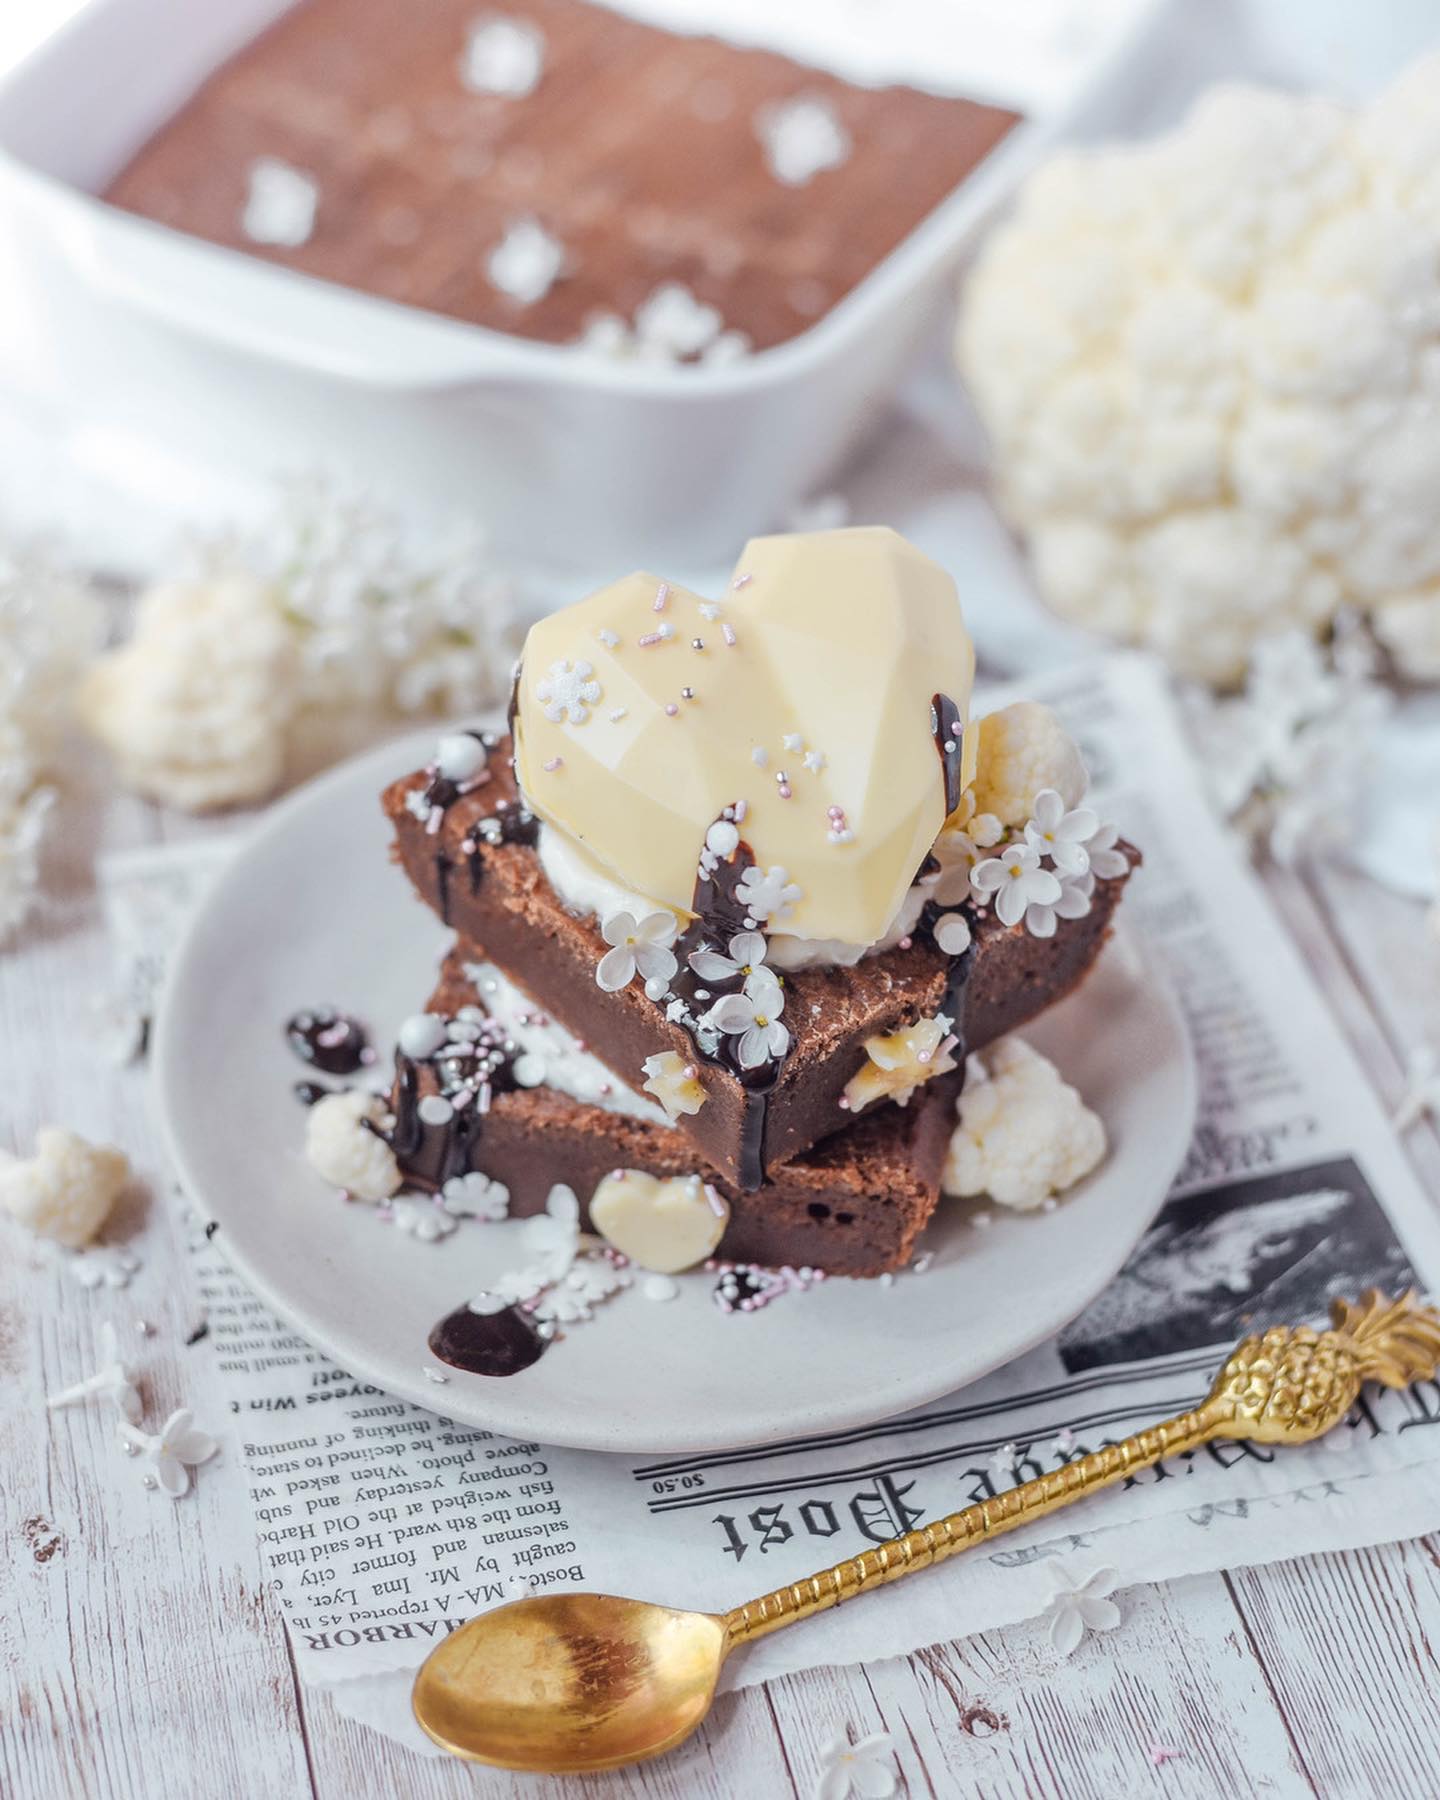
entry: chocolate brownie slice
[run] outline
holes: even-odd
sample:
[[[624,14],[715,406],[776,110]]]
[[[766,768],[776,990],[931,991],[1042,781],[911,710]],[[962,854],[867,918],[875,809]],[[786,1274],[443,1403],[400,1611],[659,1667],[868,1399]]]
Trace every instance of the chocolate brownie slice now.
[[[531,841],[487,842],[487,836],[513,836],[513,823],[524,816],[509,761],[508,738],[490,748],[485,784],[430,814],[418,801],[429,781],[421,770],[388,787],[382,801],[395,830],[395,854],[422,897],[486,959],[493,962],[577,1037],[629,1087],[641,1088],[645,1059],[665,1050],[694,1061],[690,1036],[636,985],[612,994],[597,987],[594,971],[606,948],[594,920],[569,913],[549,885]],[[753,1155],[754,1106],[737,1076],[711,1061],[697,1065],[706,1103],[676,1124],[700,1155],[735,1187],[750,1187],[855,1120],[842,1101],[847,1084],[866,1062],[865,1039],[902,1030],[955,1004],[955,960],[918,935],[908,948],[897,947],[853,966],[792,971],[785,978],[785,1020],[792,1042],[763,1112],[763,1154]],[[991,913],[979,916],[963,999],[965,1042],[973,1049],[1019,1027],[1072,990],[1089,970],[1106,938],[1126,877],[1097,881],[1090,913],[1062,922],[1049,940],[1003,927]]]
[[[713,1183],[731,1207],[729,1222],[717,1255],[768,1266],[815,1267],[834,1275],[872,1276],[904,1266],[936,1205],[960,1077],[958,1071],[929,1083],[906,1107],[883,1106],[777,1170],[763,1187],[748,1193],[721,1179]],[[588,1202],[598,1183],[615,1169],[636,1169],[663,1178],[696,1174],[713,1179],[685,1136],[675,1129],[580,1101],[546,1086],[498,1091],[464,1148],[468,1166],[508,1186],[512,1216],[541,1212],[553,1183],[573,1187],[588,1225]],[[469,953],[460,945],[447,958],[426,1010],[448,1018],[484,1001],[465,971]],[[434,1188],[447,1147],[447,1130],[417,1122],[421,1141],[400,1160],[415,1184]],[[412,1064],[417,1100],[439,1091],[439,1077],[431,1063]]]

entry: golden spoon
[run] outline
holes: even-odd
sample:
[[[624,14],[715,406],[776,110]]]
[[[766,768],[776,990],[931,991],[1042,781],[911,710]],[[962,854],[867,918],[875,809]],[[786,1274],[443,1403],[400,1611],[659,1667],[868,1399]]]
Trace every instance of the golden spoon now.
[[[615,1596],[566,1592],[523,1599],[474,1618],[433,1651],[416,1676],[412,1698],[416,1720],[435,1742],[461,1758],[511,1769],[559,1773],[597,1771],[655,1757],[675,1747],[696,1729],[710,1709],[721,1665],[733,1648],[1043,1516],[1156,1461],[1220,1437],[1286,1445],[1307,1443],[1342,1422],[1367,1379],[1397,1388],[1434,1373],[1440,1361],[1440,1313],[1420,1304],[1412,1290],[1393,1302],[1371,1289],[1360,1303],[1333,1302],[1331,1330],[1277,1327],[1246,1338],[1229,1357],[1201,1406],[1058,1469],[720,1615],[687,1612]]]

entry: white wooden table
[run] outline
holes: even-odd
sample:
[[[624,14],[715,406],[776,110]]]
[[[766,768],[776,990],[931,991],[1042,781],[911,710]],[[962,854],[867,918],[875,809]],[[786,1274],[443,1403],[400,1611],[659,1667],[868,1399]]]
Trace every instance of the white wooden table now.
[[[141,1070],[116,1071],[93,1046],[92,999],[104,990],[109,961],[91,879],[95,853],[191,831],[132,801],[108,799],[97,769],[83,767],[67,803],[44,916],[0,963],[0,1146],[28,1145],[35,1128],[52,1121],[123,1144],[156,1191],[128,1219],[145,1264],[127,1290],[83,1292],[67,1273],[32,1258],[17,1229],[0,1227],[0,1470],[6,1555],[0,1567],[0,1795],[6,1800],[381,1800],[548,1794],[808,1800],[821,1746],[839,1726],[893,1733],[904,1793],[1110,1800],[1122,1795],[1389,1797],[1426,1800],[1440,1793],[1440,1538],[1128,1590],[1122,1626],[1061,1664],[1036,1626],[936,1646],[905,1659],[809,1673],[722,1698],[705,1730],[672,1758],[629,1774],[552,1783],[420,1760],[338,1714],[324,1692],[299,1690],[277,1606],[265,1590],[237,1453],[202,1471],[195,1495],[177,1504],[144,1490],[112,1441],[113,1423],[98,1407],[45,1416],[43,1397],[94,1368],[98,1325],[111,1319],[145,1366],[151,1418],[183,1402],[216,1431],[228,1432],[204,1347],[185,1344],[200,1316],[181,1248],[177,1210],[160,1203],[165,1174]],[[1386,1101],[1398,1096],[1404,1052],[1440,1020],[1440,948],[1424,936],[1419,908],[1334,869],[1271,879],[1272,892]],[[1440,1140],[1424,1127],[1409,1140],[1423,1179],[1440,1204]],[[1157,1743],[1180,1753],[1157,1768]]]

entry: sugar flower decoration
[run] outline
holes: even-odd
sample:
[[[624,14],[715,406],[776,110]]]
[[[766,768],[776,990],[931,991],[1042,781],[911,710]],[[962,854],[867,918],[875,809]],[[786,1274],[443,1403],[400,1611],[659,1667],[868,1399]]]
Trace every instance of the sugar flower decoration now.
[[[647,1078],[643,1085],[644,1091],[658,1099],[668,1119],[673,1120],[680,1116],[697,1114],[706,1102],[706,1095],[693,1065],[672,1050],[647,1057],[641,1066]]]
[[[1393,1115],[1395,1131],[1403,1133],[1411,1129],[1427,1115],[1440,1119],[1440,1057],[1432,1046],[1424,1043],[1413,1050],[1408,1059],[1406,1088]]]
[[[571,1267],[577,1254],[579,1238],[579,1202],[574,1190],[565,1184],[555,1184],[550,1190],[544,1212],[526,1220],[522,1227],[522,1240],[537,1269],[552,1281],[560,1279]]]
[[[1055,789],[1045,789],[1036,795],[1033,815],[1024,828],[1025,841],[1043,858],[1047,857],[1061,875],[1084,875],[1090,866],[1086,846],[1100,828],[1099,816],[1091,809],[1083,807],[1067,810],[1062,796]]]
[[[563,1324],[585,1321],[592,1317],[594,1305],[628,1286],[631,1278],[628,1271],[617,1266],[604,1254],[590,1254],[578,1259],[535,1304],[532,1314],[538,1319]]]
[[[843,1096],[854,1113],[877,1101],[888,1098],[906,1106],[916,1089],[935,1077],[957,1067],[953,1052],[957,1042],[952,1032],[952,1020],[941,1014],[891,1034],[871,1036],[865,1043],[867,1062],[846,1086]]]
[[[760,968],[748,976],[741,993],[724,996],[710,1010],[706,1021],[723,1034],[739,1037],[737,1056],[742,1068],[750,1069],[784,1056],[789,1046],[789,1031],[779,1020],[784,1006],[784,993],[779,979],[767,969]]]
[[[954,907],[974,898],[971,883],[972,872],[984,858],[982,849],[966,831],[946,829],[936,840],[932,853],[940,866],[938,872],[923,878],[932,901],[943,907]]]
[[[1100,1567],[1081,1579],[1063,1566],[1051,1570],[1052,1593],[1044,1615],[1052,1646],[1063,1656],[1069,1657],[1078,1647],[1087,1631],[1108,1631],[1119,1625],[1122,1616],[1118,1607],[1109,1597],[1119,1582],[1118,1571],[1112,1567]]]
[[[133,1276],[141,1266],[141,1258],[125,1246],[95,1245],[78,1252],[67,1259],[66,1268],[82,1289],[93,1291],[103,1286],[117,1291],[128,1286]]]
[[[533,305],[544,297],[566,269],[567,255],[563,244],[535,218],[523,218],[512,223],[486,259],[486,274],[494,287],[522,306]]]
[[[1118,836],[1118,826],[1112,822],[1103,824],[1090,839],[1086,847],[1090,872],[1100,879],[1117,879],[1127,874],[1130,866],[1125,854],[1115,847]]]
[[[319,198],[319,187],[310,175],[276,158],[259,157],[250,165],[246,198],[240,226],[251,242],[283,248],[303,247],[313,233]]]
[[[184,1407],[171,1414],[158,1434],[153,1436],[126,1422],[117,1427],[127,1454],[142,1456],[149,1465],[145,1484],[157,1486],[174,1500],[183,1497],[191,1486],[191,1469],[209,1460],[219,1449],[218,1440],[194,1426],[192,1410]]]
[[[545,718],[554,724],[565,720],[574,725],[584,724],[589,718],[589,707],[599,702],[603,695],[601,683],[593,678],[593,665],[584,659],[573,664],[567,659],[559,659],[551,664],[546,675],[535,684],[535,695],[542,705]]]
[[[774,865],[764,871],[753,865],[743,872],[736,889],[737,897],[749,916],[757,921],[773,921],[785,917],[803,896],[803,890],[790,880],[784,866]]]
[[[130,1166],[124,1153],[113,1147],[93,1145],[69,1130],[49,1126],[36,1133],[34,1155],[27,1160],[0,1155],[0,1207],[33,1233],[72,1249],[80,1249],[94,1239],[130,1178]]]
[[[1061,882],[1053,872],[1042,867],[1038,852],[1027,844],[1015,843],[1004,848],[998,857],[986,859],[977,865],[971,875],[972,887],[981,898],[994,898],[996,912],[1002,923],[1009,928],[1021,924],[1030,905],[1055,905],[1061,898]]]
[[[760,932],[743,932],[730,938],[727,955],[704,949],[692,953],[688,959],[691,969],[705,982],[717,985],[732,980],[744,980],[765,963],[768,942]]]
[[[851,139],[833,106],[823,95],[800,94],[766,108],[757,115],[755,126],[771,175],[781,184],[798,187],[806,185],[817,175],[842,165],[850,155]]]
[[[443,1186],[442,1193],[445,1210],[460,1216],[471,1216],[489,1222],[499,1222],[509,1216],[510,1193],[506,1185],[478,1171],[474,1171],[450,1178]]]
[[[458,1228],[456,1219],[433,1201],[401,1198],[391,1202],[391,1222],[398,1229],[422,1242],[437,1242],[453,1234]]]
[[[623,911],[611,915],[601,926],[601,935],[610,948],[596,967],[596,983],[605,992],[617,992],[630,984],[638,973],[644,981],[669,982],[679,966],[671,948],[679,929],[675,914],[665,910],[656,910],[637,922],[633,914]]]
[[[893,1759],[893,1740],[888,1733],[872,1733],[851,1744],[847,1731],[842,1729],[822,1750],[819,1777],[813,1791],[815,1800],[887,1800],[896,1793],[897,1785]]]
[[[94,1373],[75,1384],[47,1398],[47,1405],[52,1411],[97,1399],[113,1404],[124,1420],[137,1425],[142,1415],[141,1401],[133,1373],[121,1358],[115,1326],[107,1321],[100,1326],[99,1337],[101,1364]]]

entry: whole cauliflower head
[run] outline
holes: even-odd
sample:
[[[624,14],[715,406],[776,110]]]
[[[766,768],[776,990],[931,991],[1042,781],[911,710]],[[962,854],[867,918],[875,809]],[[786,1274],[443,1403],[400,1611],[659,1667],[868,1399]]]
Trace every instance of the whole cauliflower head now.
[[[324,1180],[359,1199],[376,1202],[390,1198],[401,1186],[402,1174],[391,1145],[373,1127],[385,1128],[391,1120],[379,1097],[357,1091],[329,1094],[312,1105],[308,1113],[305,1152],[309,1163]]]
[[[991,814],[1007,827],[1022,827],[1033,815],[1036,795],[1049,787],[1059,792],[1067,810],[1077,806],[1087,789],[1088,775],[1079,751],[1054,712],[1039,702],[1020,701],[982,718],[979,723],[973,812],[977,815]]]
[[[1040,169],[1023,190],[1014,217],[991,238],[968,286],[958,341],[959,364],[992,441],[1000,504],[1025,531],[1040,592],[1066,618],[1155,649],[1178,671],[1224,686],[1239,682],[1254,639],[1296,625],[1319,635],[1343,605],[1365,611],[1402,672],[1440,679],[1440,217],[1440,55],[1432,55],[1361,113],[1321,100],[1240,87],[1212,90],[1172,134],[1152,142],[1062,155]]]
[[[132,639],[97,662],[81,686],[77,703],[83,722],[114,756],[121,780],[148,798],[191,812],[263,800],[279,786],[283,774],[287,732],[294,710],[294,648],[292,635],[268,586],[243,576],[220,576],[208,579],[165,583],[150,589],[139,602]]]
[[[0,1203],[17,1221],[32,1231],[73,1250],[89,1243],[107,1220],[117,1198],[131,1178],[130,1163],[123,1152],[113,1147],[94,1145],[68,1130],[49,1126],[37,1132],[34,1155],[29,1159],[0,1158]]]
[[[971,1070],[978,1062],[983,1079],[969,1079],[957,1103],[959,1122],[953,1133],[942,1180],[943,1191],[962,1198],[986,1194],[998,1203],[1019,1210],[1030,1210],[1073,1186],[1098,1165],[1107,1150],[1103,1124],[1050,1062],[1019,1038],[1002,1039],[983,1059],[971,1058]]]

